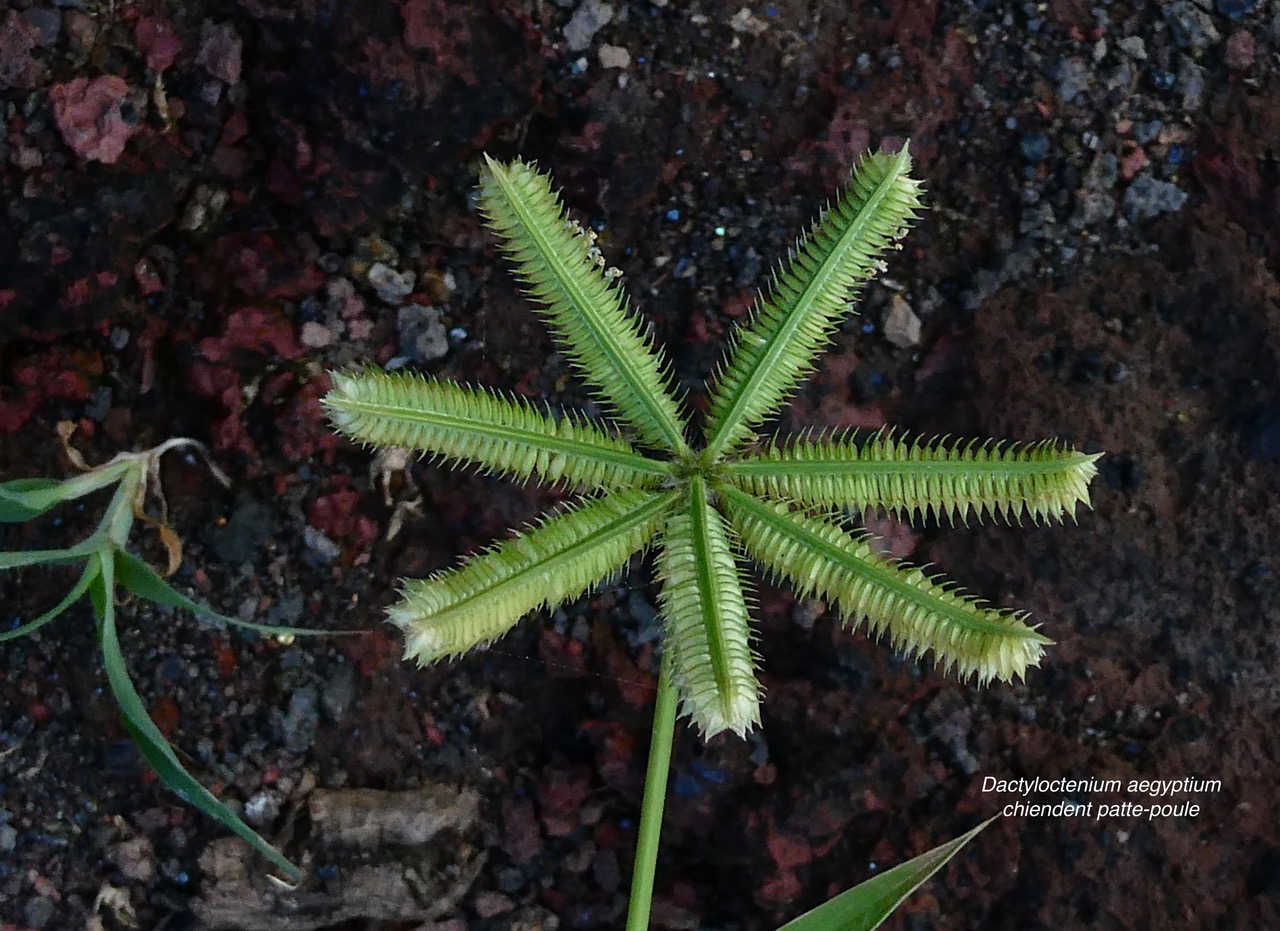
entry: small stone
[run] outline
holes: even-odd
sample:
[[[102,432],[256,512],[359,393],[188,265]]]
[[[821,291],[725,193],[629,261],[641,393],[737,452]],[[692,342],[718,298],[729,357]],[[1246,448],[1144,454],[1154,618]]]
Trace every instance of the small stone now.
[[[264,827],[275,821],[279,816],[281,809],[281,800],[278,794],[271,790],[261,790],[253,795],[245,804],[243,813],[245,821],[256,827]]]
[[[310,556],[321,563],[328,563],[338,558],[342,551],[340,546],[321,531],[309,525],[304,528],[304,542]]]
[[[208,73],[229,85],[234,85],[240,81],[242,63],[242,42],[235,29],[230,23],[217,24],[206,20],[201,27],[201,44],[196,61]]]
[[[1117,44],[1120,49],[1131,58],[1140,61],[1145,61],[1147,57],[1145,42],[1141,36],[1129,36],[1119,40]]]
[[[588,48],[596,32],[611,21],[615,12],[613,6],[600,0],[583,0],[564,28],[564,36],[568,50],[572,52],[580,52]]]
[[[369,269],[366,276],[369,283],[375,290],[381,300],[389,304],[396,305],[403,303],[404,299],[413,291],[415,277],[412,272],[398,272],[383,262],[375,262]]]
[[[1248,71],[1254,64],[1255,42],[1251,33],[1243,29],[1235,32],[1228,39],[1225,48],[1225,62],[1230,69],[1238,71]]]
[[[343,717],[351,703],[354,693],[354,671],[350,665],[341,665],[327,679],[320,699],[321,709],[329,720],[336,722]]]
[[[1048,138],[1044,133],[1032,132],[1024,135],[1019,142],[1019,150],[1024,160],[1032,164],[1039,164],[1048,156],[1050,149],[1050,143]]]
[[[123,108],[130,88],[119,76],[108,75],[91,80],[81,77],[52,87],[49,93],[55,121],[66,144],[84,159],[111,164],[118,160],[130,138],[139,128],[138,122],[126,119]]]
[[[126,878],[142,883],[150,882],[155,876],[157,871],[155,854],[150,840],[145,837],[136,837],[113,845],[109,852],[109,858]]]
[[[631,63],[631,57],[629,51],[625,48],[604,43],[599,49],[599,60],[602,67],[614,69],[628,69]]]
[[[500,915],[508,913],[514,908],[514,903],[506,896],[500,893],[482,891],[474,897],[473,904],[477,914],[481,919],[488,920]]]
[[[21,170],[29,170],[43,166],[43,155],[36,147],[17,146],[13,151],[10,157],[12,163]]]
[[[400,308],[397,317],[399,336],[399,355],[409,362],[420,363],[443,358],[448,352],[447,332],[438,309],[417,304],[410,304]]]
[[[23,910],[23,918],[27,926],[34,929],[44,929],[53,917],[55,910],[55,904],[52,899],[41,896],[29,898]]]
[[[53,45],[56,41],[60,32],[62,23],[62,14],[60,10],[43,7],[36,7],[25,11],[21,15],[26,21],[37,29],[39,34],[37,39],[38,45],[45,47]]]
[[[4,824],[0,826],[0,851],[11,851],[16,848],[17,838],[17,831],[10,825]]]
[[[894,345],[904,349],[913,347],[919,344],[921,336],[921,323],[908,302],[900,295],[894,294],[891,307],[884,324],[884,334],[886,339]]]
[[[1216,0],[1215,6],[1219,13],[1232,20],[1238,20],[1254,10],[1257,5],[1257,0]]]
[[[65,15],[64,25],[71,48],[78,54],[84,55],[89,54],[95,44],[98,27],[97,21],[86,13],[73,10]]]
[[[1093,71],[1081,58],[1068,58],[1060,61],[1054,69],[1052,76],[1056,82],[1056,92],[1063,103],[1073,103],[1088,89]]]
[[[1208,13],[1189,0],[1175,0],[1160,9],[1176,43],[1179,47],[1202,50],[1210,48],[1221,40],[1221,36]]]
[[[1122,212],[1131,223],[1181,209],[1189,196],[1174,184],[1154,178],[1148,171],[1135,178],[1122,199]]]
[[[149,68],[159,74],[172,66],[182,48],[182,44],[170,23],[160,17],[139,17],[134,27],[135,41],[145,58]]]
[[[111,387],[106,385],[95,388],[84,408],[84,415],[94,422],[101,423],[111,409],[113,398],[113,391]]]
[[[306,348],[319,349],[331,345],[334,339],[334,334],[328,327],[316,322],[308,322],[303,324],[300,333],[300,341]]]
[[[29,53],[40,43],[40,29],[11,9],[0,26],[0,90],[8,89],[27,90],[34,88],[43,77],[44,69]]]
[[[1188,113],[1194,113],[1200,110],[1203,100],[1205,70],[1192,61],[1188,55],[1182,55],[1179,60],[1177,78],[1182,88],[1182,109]]]
[[[283,741],[286,748],[292,753],[302,753],[307,751],[315,741],[319,721],[318,700],[318,689],[311,684],[298,689],[291,695],[288,709],[283,721]]]

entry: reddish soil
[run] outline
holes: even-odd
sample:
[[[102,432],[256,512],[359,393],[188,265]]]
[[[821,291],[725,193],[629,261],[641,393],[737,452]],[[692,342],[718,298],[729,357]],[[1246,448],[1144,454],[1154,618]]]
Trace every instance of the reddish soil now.
[[[1221,781],[1216,791],[1174,793],[1196,814],[1095,816],[1098,805],[1151,800],[1135,791],[1072,795],[1095,817],[1007,817],[912,898],[887,927],[1254,929],[1280,927],[1280,19],[1254,0],[1045,4],[477,0],[14,2],[0,15],[0,477],[69,474],[53,429],[78,423],[77,444],[91,463],[188,435],[209,445],[235,487],[224,492],[195,461],[170,462],[164,476],[171,522],[187,548],[174,584],[230,614],[369,635],[284,644],[125,603],[123,640],[132,675],[158,721],[197,775],[311,868],[312,909],[297,927],[619,928],[633,851],[655,668],[653,604],[647,565],[589,598],[524,622],[493,650],[420,671],[400,662],[395,631],[379,624],[398,577],[429,573],[520,525],[563,495],[419,463],[390,473],[328,433],[319,404],[328,368],[402,358],[441,375],[589,408],[588,396],[503,267],[471,200],[480,153],[527,156],[551,171],[626,283],[695,399],[744,307],[816,208],[866,147],[910,138],[931,208],[782,419],[782,426],[886,424],[914,432],[1041,439],[1105,451],[1093,506],[1074,526],[919,528],[877,523],[899,549],[995,602],[1028,610],[1057,644],[1025,683],[976,689],[841,629],[823,607],[763,585],[758,610],[767,692],[763,729],[746,741],[681,733],[664,833],[655,928],[769,929],[873,872],[961,833],[1016,799],[983,789],[984,779],[1186,777]],[[34,636],[0,645],[0,924],[8,928],[198,927],[214,889],[221,829],[157,785],[118,721],[85,604]],[[332,904],[366,866],[392,878],[425,869],[419,850],[325,848],[315,791],[441,785],[478,794],[478,817],[453,847],[433,847],[431,874],[454,876],[445,913],[396,920]],[[57,570],[4,573],[5,629],[46,609],[70,580]],[[94,505],[0,533],[0,549],[59,546],[91,525]],[[923,327],[914,346],[889,341],[903,300]],[[422,495],[387,540],[396,504]]]

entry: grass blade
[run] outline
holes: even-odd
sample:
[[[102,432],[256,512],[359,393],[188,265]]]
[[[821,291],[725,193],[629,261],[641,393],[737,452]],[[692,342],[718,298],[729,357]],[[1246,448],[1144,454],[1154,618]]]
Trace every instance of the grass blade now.
[[[164,785],[189,804],[218,821],[243,839],[296,882],[301,878],[302,872],[187,772],[162,734],[151,719],[140,696],[132,684],[119,643],[114,608],[114,553],[95,556],[99,571],[91,583],[90,590],[99,622],[100,643],[110,687],[123,716],[124,723],[142,754]]]
[[[33,633],[63,613],[83,595],[98,576],[98,562],[94,559],[88,560],[78,581],[55,607],[35,619],[7,632],[0,633],[0,642],[18,638]]]
[[[362,631],[328,631],[248,622],[218,612],[182,594],[168,584],[144,561],[122,550],[116,550],[117,576],[121,585],[138,596],[157,604],[184,609],[219,624],[236,626],[270,636],[315,636],[362,633]]]
[[[0,570],[43,564],[62,564],[75,562],[93,555],[103,548],[103,540],[97,534],[75,546],[65,549],[0,552]]]
[[[44,513],[62,501],[65,497],[55,493],[63,483],[59,480],[43,478],[28,478],[0,483],[0,522],[9,523],[26,522]]]
[[[777,931],[873,931],[914,891],[940,869],[973,838],[996,819],[992,818],[960,836],[841,893],[825,903],[780,927]]]

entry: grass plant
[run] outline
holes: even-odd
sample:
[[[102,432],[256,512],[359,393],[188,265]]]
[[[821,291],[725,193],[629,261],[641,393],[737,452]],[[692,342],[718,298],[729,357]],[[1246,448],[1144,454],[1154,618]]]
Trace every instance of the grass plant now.
[[[664,649],[628,929],[646,928],[674,722],[683,714],[706,739],[726,731],[742,735],[760,723],[761,690],[751,615],[751,561],[804,596],[822,597],[849,626],[864,623],[872,634],[978,682],[1016,679],[1039,662],[1050,640],[1021,612],[993,607],[935,575],[881,554],[872,539],[849,525],[850,512],[886,511],[903,518],[1055,521],[1071,516],[1087,496],[1097,457],[1051,439],[1025,444],[989,441],[909,440],[889,430],[866,437],[827,429],[783,438],[760,434],[814,367],[862,287],[882,266],[922,207],[907,147],[862,157],[846,189],[799,240],[735,336],[708,391],[705,420],[696,425],[672,385],[670,364],[630,305],[616,270],[608,269],[592,234],[567,215],[547,176],[526,162],[485,160],[479,205],[528,295],[611,419],[598,421],[493,390],[402,371],[358,370],[334,373],[325,404],[338,431],[368,446],[409,448],[444,464],[572,487],[581,493],[569,506],[449,570],[405,583],[388,617],[404,632],[407,658],[429,664],[491,643],[531,612],[575,598],[622,570],[637,551],[655,548],[664,628]],[[930,852],[899,876],[917,878],[946,861]],[[835,909],[790,929],[872,927],[864,924],[825,924]],[[849,914],[889,887],[881,876]]]

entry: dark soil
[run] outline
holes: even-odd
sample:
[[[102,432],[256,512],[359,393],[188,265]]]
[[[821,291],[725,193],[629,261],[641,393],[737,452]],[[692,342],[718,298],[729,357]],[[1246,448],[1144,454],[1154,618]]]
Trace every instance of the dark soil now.
[[[1002,818],[890,920],[894,928],[1280,928],[1280,819],[1277,663],[1280,644],[1280,287],[1280,13],[1256,0],[803,3],[558,0],[180,0],[12,0],[0,18],[0,476],[67,475],[54,424],[77,421],[76,444],[92,463],[183,435],[205,442],[236,483],[224,492],[196,460],[168,462],[164,491],[187,557],[174,583],[229,614],[369,635],[285,644],[126,604],[124,646],[140,692],[194,772],[312,870],[298,927],[613,928],[622,926],[652,698],[655,592],[645,565],[585,600],[525,621],[493,650],[426,671],[401,663],[395,631],[379,622],[398,577],[433,572],[528,520],[562,495],[422,464],[387,472],[328,433],[318,403],[332,367],[390,360],[579,408],[591,404],[482,232],[471,197],[480,153],[538,158],[600,241],[695,397],[756,288],[862,149],[909,138],[932,207],[783,418],[783,426],[893,424],[914,432],[1063,440],[1106,453],[1091,509],[1065,527],[875,528],[994,602],[1027,609],[1058,644],[1025,684],[974,689],[838,627],[823,607],[763,586],[758,611],[767,690],[763,729],[746,741],[681,734],[666,817],[656,927],[769,929],[872,873],[959,834],[1019,797],[983,790],[987,778],[1220,779],[1219,789],[1161,798],[1198,814],[1096,817],[1097,805],[1150,800],[1138,792],[1075,794],[1095,815]],[[220,883],[235,870],[222,830],[157,784],[118,723],[85,604],[35,636],[0,646],[0,920],[19,929],[139,926],[179,930],[207,920]],[[463,799],[456,838],[327,846],[320,790],[428,788]],[[69,577],[46,569],[4,575],[5,627],[54,604]],[[2,535],[3,549],[57,546],[92,524],[94,504]],[[401,911],[351,906],[354,885],[428,874],[451,882],[398,893]],[[366,811],[416,796],[357,796]]]

